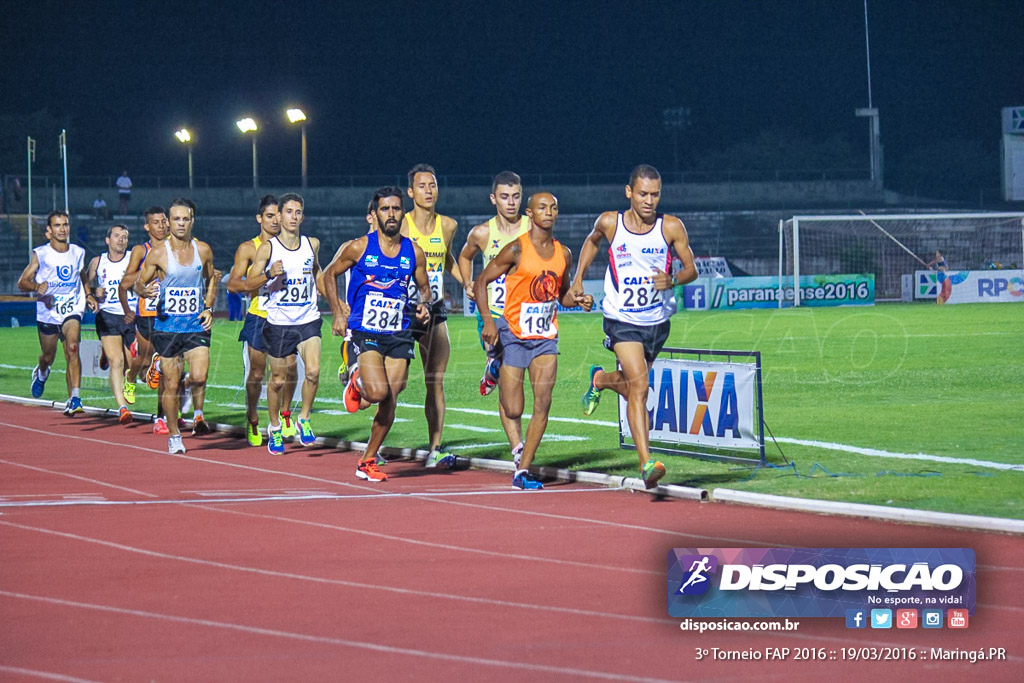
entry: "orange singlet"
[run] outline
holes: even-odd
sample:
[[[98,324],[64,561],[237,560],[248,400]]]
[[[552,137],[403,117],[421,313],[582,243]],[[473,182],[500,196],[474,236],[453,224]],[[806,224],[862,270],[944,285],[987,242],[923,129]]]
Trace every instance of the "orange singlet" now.
[[[528,232],[518,238],[521,251],[519,267],[506,278],[506,301],[504,316],[512,333],[518,338],[532,340],[557,338],[557,309],[563,274],[567,265],[562,245],[554,239],[554,254],[549,260],[542,259],[533,244]]]

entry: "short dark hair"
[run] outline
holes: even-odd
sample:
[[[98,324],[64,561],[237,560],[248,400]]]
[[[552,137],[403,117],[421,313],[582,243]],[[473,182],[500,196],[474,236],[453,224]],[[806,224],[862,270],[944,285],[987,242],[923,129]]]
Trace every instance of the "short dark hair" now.
[[[661,181],[660,173],[652,165],[642,164],[635,167],[631,173],[629,183],[630,187],[634,186],[637,180],[641,178]]]
[[[267,207],[272,205],[279,206],[278,199],[273,195],[269,194],[263,196],[260,201],[258,208],[258,215],[262,215]]]
[[[433,167],[424,163],[414,165],[407,175],[408,183],[408,187],[412,188],[415,176],[418,173],[429,173],[435,176],[436,180],[436,172]]]
[[[58,210],[54,210],[49,213],[47,217],[46,222],[47,226],[50,226],[53,218],[57,217],[62,216],[70,221],[68,213],[63,211]]]
[[[126,225],[122,224],[114,224],[109,227],[106,237],[111,237],[112,233],[114,229],[122,229],[130,233],[129,229]]]
[[[522,183],[519,175],[511,171],[503,171],[495,176],[492,183],[492,194],[495,192],[498,185],[507,185],[511,186],[518,185],[521,187]]]
[[[285,193],[278,197],[277,205],[282,209],[286,203],[293,201],[299,203],[304,209],[304,200],[302,196],[296,193]]]
[[[194,218],[196,209],[196,205],[190,199],[183,197],[179,197],[172,200],[168,208],[168,210],[177,206],[182,206],[189,209],[192,217]]]
[[[166,211],[163,207],[154,205],[146,209],[144,213],[145,220],[147,223],[152,215],[162,214],[166,215]]]
[[[374,193],[369,206],[371,212],[375,212],[379,208],[380,200],[387,197],[398,197],[399,199],[404,201],[404,196],[400,188],[393,186],[385,186],[377,189]]]

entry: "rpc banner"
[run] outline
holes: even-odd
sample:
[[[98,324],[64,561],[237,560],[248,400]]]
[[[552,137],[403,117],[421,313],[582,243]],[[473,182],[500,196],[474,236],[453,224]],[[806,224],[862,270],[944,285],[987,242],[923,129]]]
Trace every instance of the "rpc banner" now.
[[[652,441],[730,448],[760,449],[760,443],[755,422],[756,365],[752,364],[674,359],[655,359],[649,374],[649,389],[646,407],[649,417],[650,437]],[[632,438],[626,415],[626,401],[619,397],[620,430],[624,437]]]
[[[973,616],[976,603],[976,560],[974,550],[967,548],[675,548],[668,552],[667,591],[669,616],[676,617],[844,617],[851,613],[885,612],[894,608],[964,610]],[[872,624],[876,628],[886,628],[885,624]]]
[[[981,270],[979,271],[915,271],[915,298],[935,298],[940,303],[1024,303],[1024,270]]]

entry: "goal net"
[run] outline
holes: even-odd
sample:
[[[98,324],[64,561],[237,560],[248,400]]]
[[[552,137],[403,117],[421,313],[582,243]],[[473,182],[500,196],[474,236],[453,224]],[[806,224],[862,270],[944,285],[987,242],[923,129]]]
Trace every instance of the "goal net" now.
[[[779,262],[780,284],[789,288],[803,276],[846,274],[874,274],[875,300],[900,300],[902,291],[901,275],[924,269],[941,252],[949,270],[978,270],[990,268],[1019,268],[1024,261],[1024,213],[981,213],[951,214],[901,214],[796,216],[780,223]],[[798,293],[794,303],[800,306]]]

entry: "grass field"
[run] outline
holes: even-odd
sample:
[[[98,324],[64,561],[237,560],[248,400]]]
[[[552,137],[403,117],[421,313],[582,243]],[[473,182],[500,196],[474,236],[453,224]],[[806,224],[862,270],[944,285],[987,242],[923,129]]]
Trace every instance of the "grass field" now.
[[[941,306],[896,304],[871,307],[676,314],[669,345],[695,348],[761,350],[763,362],[765,421],[780,443],[768,443],[768,462],[792,467],[757,470],[669,455],[665,482],[710,488],[721,487],[792,496],[1024,519],[1024,397],[1023,308],[1010,304]],[[595,414],[584,419],[578,406],[591,363],[612,363],[613,355],[603,349],[600,316],[561,315],[560,366],[549,431],[536,463],[636,476],[635,454],[618,449],[617,403],[608,391]],[[444,443],[462,456],[510,458],[497,416],[497,395],[481,398],[477,389],[484,358],[477,339],[475,319],[454,316],[449,322],[453,351],[446,382],[448,409]],[[237,335],[241,323],[216,322],[212,347],[213,365],[205,415],[213,421],[243,424],[242,360]],[[316,434],[360,441],[368,437],[371,413],[347,414],[341,402],[342,390],[334,375],[339,361],[338,343],[327,338],[314,427]],[[0,330],[0,392],[28,396],[30,370],[39,352],[34,328]],[[426,447],[422,374],[416,360],[387,445]],[[87,405],[115,407],[103,380],[86,379],[82,397]],[[64,378],[56,373],[47,385],[44,399],[65,400]],[[152,392],[140,386],[137,409],[151,411],[155,402]],[[351,464],[324,459],[324,467],[351,469]],[[922,459],[921,455],[956,459],[953,463]],[[798,444],[794,441],[823,442],[827,447]],[[271,457],[264,451],[253,449],[253,458]],[[999,469],[999,465],[1018,465],[1018,470]],[[851,449],[876,449],[873,455]]]

